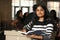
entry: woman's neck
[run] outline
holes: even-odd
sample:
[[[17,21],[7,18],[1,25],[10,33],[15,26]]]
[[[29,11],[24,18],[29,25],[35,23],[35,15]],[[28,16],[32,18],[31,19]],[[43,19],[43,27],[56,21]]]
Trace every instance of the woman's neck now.
[[[44,17],[41,17],[41,19],[40,17],[38,21],[43,22],[44,21]]]

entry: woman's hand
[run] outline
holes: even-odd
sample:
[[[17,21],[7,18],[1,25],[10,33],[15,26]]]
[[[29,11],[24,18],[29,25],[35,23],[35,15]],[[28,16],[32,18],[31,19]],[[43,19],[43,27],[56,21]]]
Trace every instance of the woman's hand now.
[[[26,35],[29,37],[34,38],[35,37],[34,33],[33,35]]]
[[[26,32],[26,28],[25,30],[23,27],[22,32]]]
[[[60,37],[60,31],[58,34],[58,37]]]
[[[27,36],[32,38],[43,39],[43,36],[38,36],[34,34],[30,35],[27,35]]]

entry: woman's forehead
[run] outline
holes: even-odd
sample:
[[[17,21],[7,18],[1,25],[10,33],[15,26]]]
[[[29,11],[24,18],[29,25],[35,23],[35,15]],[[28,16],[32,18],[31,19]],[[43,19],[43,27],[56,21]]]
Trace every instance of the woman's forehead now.
[[[39,6],[35,9],[44,9],[40,6]]]

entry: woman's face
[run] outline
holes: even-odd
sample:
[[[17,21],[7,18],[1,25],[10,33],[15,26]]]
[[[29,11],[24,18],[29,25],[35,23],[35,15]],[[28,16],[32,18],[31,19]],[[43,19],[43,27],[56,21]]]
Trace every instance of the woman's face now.
[[[44,9],[40,6],[38,6],[36,10],[36,15],[39,17],[44,17],[44,13],[45,13]]]

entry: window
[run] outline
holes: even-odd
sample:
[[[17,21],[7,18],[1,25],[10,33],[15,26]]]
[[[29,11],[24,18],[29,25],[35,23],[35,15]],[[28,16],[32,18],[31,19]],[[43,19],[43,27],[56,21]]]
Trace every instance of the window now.
[[[29,14],[29,7],[25,6],[20,8],[22,9],[23,12],[23,16],[25,12],[28,12]]]
[[[34,11],[32,9],[33,4],[36,4],[36,0],[12,0],[12,20],[16,19],[14,18],[16,13],[20,8],[21,10],[21,7],[23,7],[22,9],[23,11],[23,15],[25,11],[29,10],[29,12],[30,12]],[[26,8],[27,7],[29,8]]]

